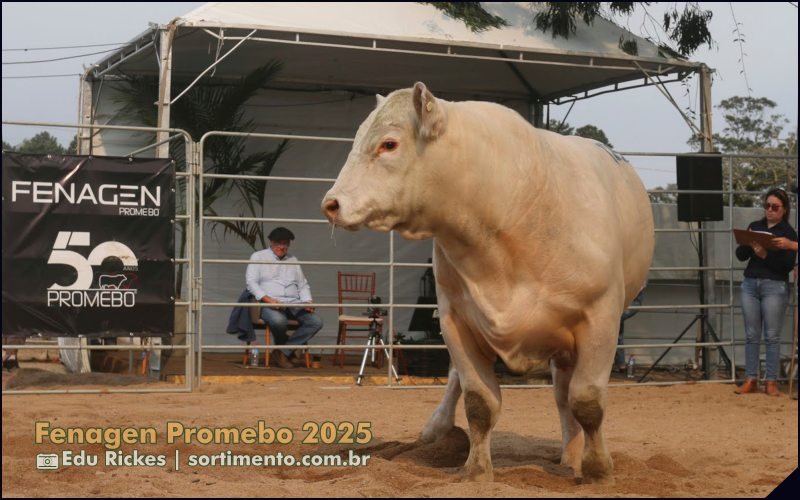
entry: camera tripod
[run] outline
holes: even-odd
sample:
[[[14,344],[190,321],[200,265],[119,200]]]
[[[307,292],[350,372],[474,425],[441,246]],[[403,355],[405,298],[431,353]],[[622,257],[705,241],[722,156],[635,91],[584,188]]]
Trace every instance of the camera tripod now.
[[[400,379],[396,370],[388,348],[383,341],[378,324],[378,319],[382,317],[383,313],[375,311],[370,314],[371,323],[370,321],[368,340],[366,346],[369,347],[374,347],[380,344],[391,368],[392,374],[398,383]],[[371,349],[365,349],[357,379],[357,385],[361,385],[364,377],[364,373],[368,357],[371,355],[373,364],[375,361],[375,348]]]

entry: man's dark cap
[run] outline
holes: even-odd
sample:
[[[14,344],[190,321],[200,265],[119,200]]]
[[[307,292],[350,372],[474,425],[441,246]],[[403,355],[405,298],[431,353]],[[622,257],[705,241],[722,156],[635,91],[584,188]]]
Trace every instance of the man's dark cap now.
[[[269,232],[268,239],[271,241],[290,241],[295,239],[294,234],[288,229],[284,227],[278,227]]]

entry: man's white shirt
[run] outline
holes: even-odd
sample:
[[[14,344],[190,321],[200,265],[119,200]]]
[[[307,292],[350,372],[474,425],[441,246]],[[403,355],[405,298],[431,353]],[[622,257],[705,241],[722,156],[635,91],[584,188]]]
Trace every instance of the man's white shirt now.
[[[287,254],[283,259],[279,259],[270,248],[252,253],[250,261],[280,262],[280,264],[248,264],[246,272],[247,290],[259,301],[266,295],[283,303],[308,303],[312,302],[310,287],[299,264],[290,264],[298,262],[296,258]]]

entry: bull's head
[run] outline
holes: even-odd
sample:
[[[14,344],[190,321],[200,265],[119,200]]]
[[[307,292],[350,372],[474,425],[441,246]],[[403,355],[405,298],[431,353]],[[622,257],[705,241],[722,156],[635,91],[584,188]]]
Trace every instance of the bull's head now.
[[[362,226],[381,231],[398,230],[405,238],[418,239],[432,237],[432,212],[427,205],[436,201],[437,177],[434,167],[445,160],[443,148],[435,146],[441,141],[447,126],[447,103],[435,98],[423,83],[417,82],[412,89],[397,90],[385,98],[378,96],[376,107],[358,129],[351,152],[334,185],[327,193],[322,203],[322,209],[331,223],[354,231]]]

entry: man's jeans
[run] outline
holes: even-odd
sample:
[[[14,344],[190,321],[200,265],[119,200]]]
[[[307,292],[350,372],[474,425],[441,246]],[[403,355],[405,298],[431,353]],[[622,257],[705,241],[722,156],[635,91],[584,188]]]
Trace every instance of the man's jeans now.
[[[272,335],[274,336],[276,345],[303,345],[308,341],[322,328],[323,324],[322,319],[314,313],[311,313],[302,308],[296,307],[285,309],[276,309],[265,307],[261,309],[261,318],[269,324]],[[288,319],[295,319],[299,322],[299,326],[291,336],[287,335]],[[284,350],[282,351],[288,358],[294,351],[292,350]]]
[[[761,334],[763,329],[766,348],[766,380],[777,380],[778,374],[780,354],[780,333],[788,300],[788,284],[785,282],[767,279],[745,278],[741,288],[741,300],[744,318],[746,342],[745,346],[746,378],[756,378],[759,364],[759,355]]]

